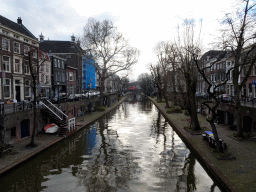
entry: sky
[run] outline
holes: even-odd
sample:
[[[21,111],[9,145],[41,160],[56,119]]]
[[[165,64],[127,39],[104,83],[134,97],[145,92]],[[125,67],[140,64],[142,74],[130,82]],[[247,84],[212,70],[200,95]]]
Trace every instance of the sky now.
[[[217,0],[213,1],[199,0],[160,0],[156,1],[134,0],[125,1],[117,0],[60,0],[0,0],[0,14],[5,17],[17,23],[17,18],[21,17],[23,23],[37,38],[42,33],[46,40],[71,40],[71,36],[81,37],[83,33],[83,28],[90,17],[100,20],[108,19],[112,20],[117,27],[119,31],[123,33],[124,37],[129,40],[131,46],[139,49],[141,53],[137,64],[132,69],[130,76],[134,81],[140,73],[149,72],[148,66],[149,62],[156,63],[156,57],[153,49],[158,42],[172,40],[177,33],[177,25],[181,25],[184,18],[193,18],[197,21],[202,19],[202,36],[201,34],[203,49],[206,51],[212,48],[211,43],[215,40],[220,28],[219,21],[224,15],[234,4],[235,0]]]

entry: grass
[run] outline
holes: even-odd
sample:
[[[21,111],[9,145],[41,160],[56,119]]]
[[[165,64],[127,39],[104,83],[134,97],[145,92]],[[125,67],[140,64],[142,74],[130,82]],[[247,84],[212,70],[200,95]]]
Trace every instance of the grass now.
[[[97,111],[106,111],[106,107],[104,106],[98,106],[94,109]]]
[[[176,107],[168,108],[166,111],[166,113],[182,113],[183,112],[181,108],[178,106],[174,106]]]

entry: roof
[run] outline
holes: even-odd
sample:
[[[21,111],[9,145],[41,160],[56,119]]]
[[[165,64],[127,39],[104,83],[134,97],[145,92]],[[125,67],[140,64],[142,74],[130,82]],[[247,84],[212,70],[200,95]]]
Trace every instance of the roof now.
[[[42,50],[49,53],[78,53],[82,54],[83,52],[83,51],[75,42],[69,41],[63,41],[47,40],[42,41],[44,42],[40,42],[39,46],[40,50]]]
[[[208,55],[209,57],[209,59],[214,58],[220,56],[221,56],[227,52],[220,50],[211,50],[203,54],[201,58],[200,59],[200,60],[207,59]]]
[[[22,24],[19,24],[12,21],[0,15],[0,24],[4,26],[6,26],[6,27],[18,32],[23,34],[36,40],[38,39]]]

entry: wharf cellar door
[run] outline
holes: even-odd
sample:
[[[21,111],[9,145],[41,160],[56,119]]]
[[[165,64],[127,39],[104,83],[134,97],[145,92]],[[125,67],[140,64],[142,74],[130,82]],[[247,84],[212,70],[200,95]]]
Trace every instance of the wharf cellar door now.
[[[243,119],[243,131],[246,132],[251,132],[252,124],[252,118],[248,116],[244,116]]]
[[[23,138],[29,136],[29,119],[25,119],[21,121],[21,138]]]

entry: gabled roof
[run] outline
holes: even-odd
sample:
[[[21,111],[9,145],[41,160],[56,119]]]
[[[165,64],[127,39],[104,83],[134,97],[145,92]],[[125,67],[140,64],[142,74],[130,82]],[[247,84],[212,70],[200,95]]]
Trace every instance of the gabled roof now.
[[[211,50],[203,54],[201,58],[200,57],[201,62],[202,60],[206,60],[209,55],[209,59],[219,57],[217,56],[221,56],[227,52],[220,50]]]
[[[0,15],[0,24],[6,27],[18,32],[23,34],[36,40],[38,39],[22,24],[23,23],[19,24],[14,22]]]
[[[45,40],[41,42],[40,42],[39,46],[40,50],[42,50],[49,53],[78,53],[82,54],[83,52],[83,51],[75,42],[69,41],[59,41],[49,40]]]

